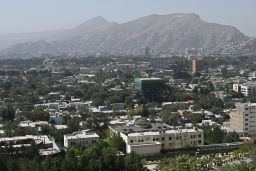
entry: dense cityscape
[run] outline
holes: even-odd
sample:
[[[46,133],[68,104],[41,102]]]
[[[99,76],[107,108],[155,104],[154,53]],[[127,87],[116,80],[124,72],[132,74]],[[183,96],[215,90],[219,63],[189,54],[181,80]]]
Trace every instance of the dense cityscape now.
[[[165,57],[163,62],[163,58],[151,57],[146,48],[144,56],[107,57],[87,57],[71,58],[47,57],[27,59],[1,59],[1,132],[1,171],[11,167],[15,170],[34,170],[35,168],[45,170],[79,170],[83,169],[88,170],[126,170],[130,170],[139,170],[154,169],[165,170],[169,167],[176,169],[180,167],[189,167],[185,170],[213,169],[218,168],[229,170],[232,164],[241,160],[248,163],[248,167],[256,168],[253,159],[255,155],[255,146],[253,137],[256,133],[255,121],[256,109],[256,86],[253,82],[255,75],[254,57],[220,58],[204,57],[203,59],[179,57]],[[225,162],[218,155],[227,155]],[[182,160],[174,165],[175,160]],[[107,163],[117,163],[111,166]]]
[[[195,13],[174,13],[170,14],[152,14],[122,23],[110,22],[102,17],[95,17],[73,28],[52,31],[24,33],[6,33],[0,30],[0,171],[256,171],[256,38],[243,33],[233,26],[208,22]],[[89,6],[83,11],[90,16]],[[149,0],[151,5],[157,5]],[[88,2],[79,2],[84,5]],[[81,7],[75,6],[78,11]],[[121,15],[120,10],[116,15]]]

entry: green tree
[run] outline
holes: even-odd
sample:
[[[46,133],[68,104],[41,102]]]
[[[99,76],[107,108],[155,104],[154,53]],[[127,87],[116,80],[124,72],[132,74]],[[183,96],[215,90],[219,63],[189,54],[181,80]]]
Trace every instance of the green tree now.
[[[13,120],[15,116],[15,111],[13,106],[9,104],[5,104],[1,106],[0,109],[0,114],[1,118],[5,121],[13,121]]]
[[[29,115],[27,116],[29,120],[36,121],[40,121],[38,120],[43,121],[49,121],[50,116],[48,112],[45,112],[43,108],[41,107],[37,107],[39,108],[34,109],[31,114],[27,114]]]
[[[223,142],[226,143],[232,142],[236,142],[240,141],[239,136],[235,131],[231,132],[226,133],[226,135],[224,137]]]

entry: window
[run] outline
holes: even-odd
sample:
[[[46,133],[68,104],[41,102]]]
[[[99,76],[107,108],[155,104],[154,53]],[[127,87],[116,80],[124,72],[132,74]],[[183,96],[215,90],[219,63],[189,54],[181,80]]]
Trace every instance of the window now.
[[[153,141],[155,141],[155,138],[153,138]]]
[[[201,140],[198,140],[198,144],[201,144]]]
[[[198,134],[198,137],[201,138],[201,134]]]
[[[130,139],[130,143],[133,143],[135,141],[131,140]]]
[[[169,140],[172,140],[172,137],[169,137]]]
[[[165,137],[162,137],[162,141],[165,141]]]

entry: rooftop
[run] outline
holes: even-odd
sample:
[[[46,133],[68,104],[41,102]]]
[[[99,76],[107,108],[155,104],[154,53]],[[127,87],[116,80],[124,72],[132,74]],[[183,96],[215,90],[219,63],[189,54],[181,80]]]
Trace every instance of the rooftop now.
[[[139,81],[152,80],[164,80],[161,78],[151,77],[153,78],[136,78],[135,81]]]
[[[170,134],[185,133],[195,133],[199,131],[203,131],[199,129],[191,128],[193,129],[187,129],[171,130],[167,130],[164,134]],[[151,135],[158,135],[163,134],[160,131],[152,131],[148,132],[139,132],[129,133],[128,136],[131,137],[143,136],[146,135],[146,136]]]
[[[160,130],[169,130],[173,129],[173,127],[162,123],[153,123],[143,124],[141,127],[140,123],[141,125],[141,120],[138,121],[140,122],[136,122],[140,124],[138,125],[132,125],[128,126],[116,125],[114,125],[110,127],[118,132],[121,132],[125,134],[135,133],[140,132],[138,133],[145,132],[158,132]]]
[[[99,135],[93,132],[88,132],[85,130],[81,130],[83,131],[73,132],[73,134],[67,134],[63,136],[66,136],[67,139],[78,139],[93,138],[99,138]]]

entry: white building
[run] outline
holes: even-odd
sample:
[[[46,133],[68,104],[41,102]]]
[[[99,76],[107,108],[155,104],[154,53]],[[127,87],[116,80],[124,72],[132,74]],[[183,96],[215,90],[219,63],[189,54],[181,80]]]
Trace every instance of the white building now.
[[[99,135],[93,132],[88,132],[88,130],[81,130],[83,131],[73,132],[73,134],[68,134],[64,135],[64,147],[68,148],[74,146],[81,146],[88,147],[96,143],[100,139]]]
[[[249,96],[256,93],[256,83],[252,82],[246,82],[248,83],[240,84],[233,84],[233,89],[234,91],[243,93],[245,96]]]
[[[129,153],[133,151],[139,154],[144,155],[150,155],[160,153],[161,150],[166,150],[186,147],[191,146],[204,145],[204,131],[196,128],[186,129],[175,129],[168,125],[160,123],[148,123],[144,118],[140,118],[133,126],[111,126],[110,129],[115,133],[120,133],[120,135],[126,143],[126,152]]]

